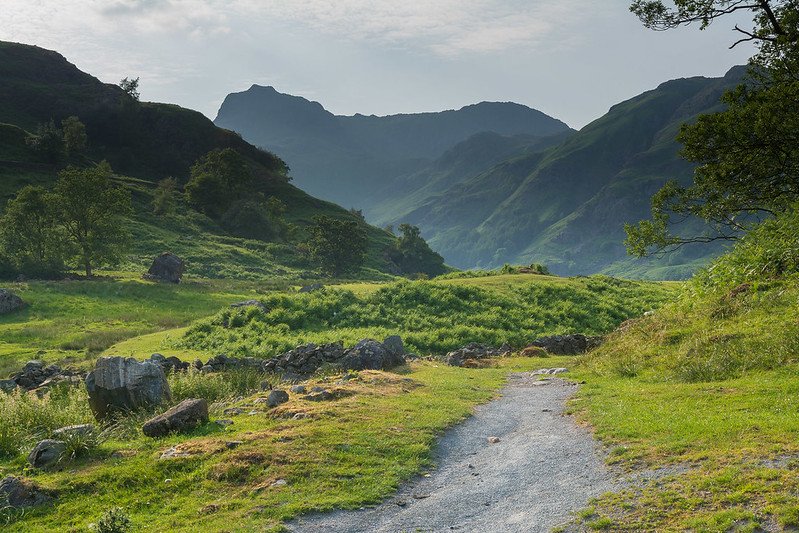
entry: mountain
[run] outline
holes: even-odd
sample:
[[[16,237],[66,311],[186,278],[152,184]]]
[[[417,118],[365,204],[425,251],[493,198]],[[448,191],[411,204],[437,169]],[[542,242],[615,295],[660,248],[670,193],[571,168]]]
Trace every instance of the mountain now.
[[[0,42],[0,210],[19,188],[27,184],[51,184],[56,178],[58,170],[66,164],[89,164],[106,159],[119,176],[119,181],[131,190],[136,213],[129,222],[135,243],[130,262],[143,265],[154,253],[171,249],[192,257],[189,273],[218,276],[253,277],[291,272],[297,273],[313,268],[295,247],[304,235],[304,229],[314,216],[323,214],[343,218],[355,218],[368,232],[370,243],[368,267],[375,271],[384,271],[391,267],[382,255],[392,238],[387,233],[368,225],[356,215],[330,202],[310,196],[290,183],[285,163],[275,155],[251,145],[234,132],[218,127],[201,113],[168,104],[134,101],[116,85],[106,84],[80,70],[56,52],[23,44]],[[252,192],[279,198],[286,206],[285,218],[298,228],[289,242],[271,243],[242,239],[226,231],[216,222],[181,205],[178,212],[166,217],[153,216],[151,204],[156,182],[171,175],[182,185],[188,179],[190,168],[198,158],[217,148],[233,148],[245,158],[256,181]],[[88,146],[84,154],[54,165],[42,161],[26,143],[39,125],[53,120],[58,125],[64,118],[75,115],[87,126]]]
[[[514,103],[484,102],[459,109],[432,113],[406,114],[379,117],[372,115],[337,116],[324,109],[321,104],[299,97],[280,93],[273,88],[254,85],[246,91],[226,96],[215,120],[215,124],[238,132],[250,142],[278,154],[292,168],[292,175],[297,184],[311,193],[337,202],[366,208],[373,200],[365,200],[381,189],[392,186],[394,178],[413,173],[426,167],[453,146],[481,132],[491,132],[508,136],[522,135],[545,137],[571,131],[565,124],[536,110]]]
[[[740,82],[746,69],[734,68],[723,78],[699,77],[669,81],[650,91],[612,107],[606,115],[588,125],[556,147],[532,153],[520,152],[489,169],[415,203],[415,207],[402,213],[384,210],[389,216],[381,216],[367,209],[376,223],[411,222],[420,226],[434,248],[456,266],[496,266],[506,262],[522,263],[543,262],[559,274],[585,274],[604,271],[620,274],[653,275],[660,277],[684,277],[709,256],[719,251],[718,247],[687,248],[661,261],[634,262],[625,255],[623,224],[648,217],[650,197],[669,179],[690,183],[693,166],[679,157],[679,145],[675,139],[681,125],[694,119],[699,114],[720,110],[719,98],[723,92]]]

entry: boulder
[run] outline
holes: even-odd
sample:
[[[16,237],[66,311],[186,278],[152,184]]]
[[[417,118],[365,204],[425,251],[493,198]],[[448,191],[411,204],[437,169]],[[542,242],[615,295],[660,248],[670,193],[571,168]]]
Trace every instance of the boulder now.
[[[203,399],[187,399],[163,413],[147,421],[142,428],[144,434],[149,437],[162,437],[174,432],[186,431],[207,423],[209,419],[207,402]]]
[[[102,357],[97,360],[95,368],[84,378],[89,397],[89,404],[97,420],[103,420],[119,412],[134,411],[143,408],[155,406],[171,399],[171,392],[163,370],[160,365],[152,361],[138,361],[132,358],[114,357]]]
[[[13,379],[5,379],[0,381],[0,392],[9,393],[13,393],[18,387],[17,382]]]
[[[158,353],[151,354],[150,360],[160,365],[162,369],[165,373],[184,371],[189,370],[190,364],[174,356],[166,357]]]
[[[393,335],[386,338],[383,342],[384,347],[389,351],[396,354],[400,355],[404,355],[406,353],[403,342],[400,336],[396,335]]]
[[[22,299],[11,291],[7,289],[0,289],[0,315],[10,313],[22,308],[25,305]]]
[[[597,337],[587,336],[580,334],[571,334],[569,335],[558,335],[539,338],[531,343],[530,346],[542,348],[552,355],[575,355],[584,353],[598,346],[602,341],[602,337]]]
[[[53,498],[52,493],[43,489],[33,481],[23,478],[8,475],[0,481],[0,501],[12,508],[26,508],[39,506],[51,502]]]
[[[307,391],[305,386],[303,385],[295,385],[290,388],[290,389],[292,393],[299,394],[305,394]]]
[[[338,364],[345,353],[342,343],[335,343],[318,345],[312,343],[302,345],[265,362],[265,369],[282,375],[286,378],[300,378],[310,376],[321,366],[327,364]]]
[[[56,465],[61,459],[66,450],[66,444],[60,440],[46,439],[39,442],[29,454],[27,460],[34,468],[47,468]]]
[[[263,311],[267,310],[264,304],[258,300],[253,299],[231,304],[229,307],[234,308],[255,307]]]
[[[288,401],[289,401],[289,396],[287,392],[282,390],[272,390],[268,396],[267,403],[269,407],[275,407]]]
[[[144,278],[149,280],[173,283],[179,283],[185,270],[185,263],[177,256],[169,252],[164,252],[155,258]]]
[[[314,392],[306,396],[302,397],[303,400],[312,401],[314,402],[327,401],[334,399],[335,395],[329,391],[324,389],[317,392]]]
[[[52,432],[55,439],[62,440],[68,439],[77,436],[88,436],[95,432],[95,426],[91,424],[82,424],[78,425],[73,425],[60,428]]]
[[[447,354],[445,360],[448,365],[453,366],[462,367],[469,361],[474,361],[487,358],[504,356],[510,353],[511,349],[509,345],[504,345],[499,348],[493,348],[493,347],[477,343],[471,343],[463,347]]]
[[[345,370],[362,370],[366,369],[377,370],[387,370],[401,365],[405,363],[403,355],[394,351],[387,349],[384,344],[372,339],[364,339],[351,348],[346,351],[343,358],[340,363],[341,368]]]

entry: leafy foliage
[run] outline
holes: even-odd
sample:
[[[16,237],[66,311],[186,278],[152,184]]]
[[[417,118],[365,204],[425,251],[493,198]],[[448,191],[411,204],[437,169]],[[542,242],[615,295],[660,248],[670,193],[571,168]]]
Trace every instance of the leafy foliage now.
[[[400,234],[393,247],[389,249],[388,256],[400,269],[405,274],[423,273],[429,276],[436,276],[445,272],[444,258],[439,254],[433,251],[422,237],[419,227],[408,224],[401,224],[399,228]]]
[[[140,97],[139,88],[139,77],[131,78],[125,77],[119,82],[119,86],[133,101],[138,101]]]
[[[240,198],[252,182],[252,176],[243,157],[235,150],[227,148],[213,150],[197,161],[191,168],[191,177],[185,188],[186,197],[190,205],[202,212],[212,217],[219,217],[225,212],[232,202]]]
[[[162,179],[158,183],[152,200],[153,212],[157,215],[163,215],[169,212],[174,208],[175,198],[178,187],[177,180],[172,177]]]
[[[43,161],[50,163],[56,163],[62,155],[64,148],[63,132],[58,128],[52,119],[47,123],[40,124],[37,128],[36,134],[26,139],[27,144],[38,154]]]
[[[106,511],[94,525],[93,523],[90,530],[100,533],[126,533],[132,529],[132,523],[127,513],[122,509],[117,506]]]
[[[88,138],[85,125],[81,122],[77,116],[70,116],[62,121],[62,126],[64,146],[67,153],[79,153],[85,150],[88,142]]]
[[[355,219],[340,219],[324,215],[315,217],[314,223],[309,229],[310,238],[308,244],[312,257],[319,262],[323,270],[332,276],[336,276],[356,270],[363,264],[368,242],[366,233],[362,227]]]

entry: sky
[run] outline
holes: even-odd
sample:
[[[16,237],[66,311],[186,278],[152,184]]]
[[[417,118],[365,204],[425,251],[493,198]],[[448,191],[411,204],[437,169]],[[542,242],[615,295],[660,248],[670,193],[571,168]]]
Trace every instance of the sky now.
[[[732,28],[737,21],[722,19],[703,32],[697,26],[662,32],[647,30],[628,10],[628,0],[55,0],[0,0],[0,40],[21,42],[59,51],[71,62],[105,82],[115,83],[124,77],[139,77],[142,100],[174,103],[200,111],[213,119],[225,96],[256,84],[274,86],[278,91],[313,99],[335,114],[389,114],[454,109],[481,101],[513,101],[534,107],[578,129],[604,114],[611,106],[675,77],[723,75],[731,66],[744,63],[754,50],[747,44],[727,49],[737,38]]]

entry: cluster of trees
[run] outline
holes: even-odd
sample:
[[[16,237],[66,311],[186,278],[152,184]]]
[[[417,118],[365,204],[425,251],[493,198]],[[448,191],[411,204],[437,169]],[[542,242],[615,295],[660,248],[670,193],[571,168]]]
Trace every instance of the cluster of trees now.
[[[740,37],[732,46],[750,42],[757,46],[757,52],[751,59],[748,79],[742,85],[724,95],[725,111],[701,116],[695,123],[683,126],[679,136],[685,158],[697,164],[693,182],[687,187],[671,181],[652,199],[652,218],[627,227],[627,245],[630,252],[638,256],[667,252],[688,243],[737,238],[762,219],[789,212],[799,199],[799,3],[794,0],[672,0],[636,0],[630,8],[647,27],[660,30],[696,23],[704,29],[715,21],[734,13],[751,13],[753,26],[747,28],[735,27]],[[697,217],[708,222],[713,231],[698,235],[675,233],[676,224],[688,217]]]
[[[28,146],[44,161],[50,163],[56,163],[64,157],[83,152],[87,148],[88,138],[85,125],[75,116],[71,116],[61,121],[60,129],[53,120],[39,125],[36,134],[27,139]]]
[[[419,228],[409,224],[401,224],[398,229],[400,233],[393,245],[388,251],[388,258],[397,265],[403,274],[423,274],[431,277],[443,274],[446,270],[443,257],[431,249],[427,242],[423,239]]]
[[[129,243],[130,237],[124,225],[124,218],[131,210],[130,194],[113,183],[110,165],[101,163],[95,167],[80,169],[71,167],[62,171],[52,190],[30,185],[21,189],[15,198],[9,201],[0,220],[0,253],[5,261],[14,271],[33,277],[46,277],[62,274],[69,263],[79,266],[84,270],[87,277],[91,277],[97,265],[117,262]]]

